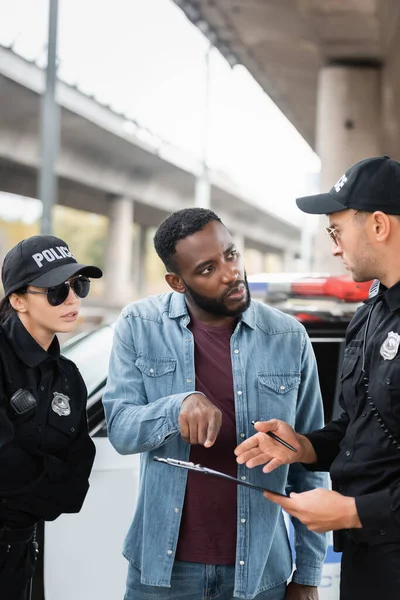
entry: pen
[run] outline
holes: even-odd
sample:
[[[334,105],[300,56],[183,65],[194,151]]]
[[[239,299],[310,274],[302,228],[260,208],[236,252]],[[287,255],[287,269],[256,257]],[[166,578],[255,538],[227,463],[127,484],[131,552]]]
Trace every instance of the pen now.
[[[287,448],[294,452],[297,452],[297,450],[292,446],[278,436],[272,432],[266,432],[266,436],[267,435],[276,441],[280,443]],[[253,427],[256,421],[251,421]]]

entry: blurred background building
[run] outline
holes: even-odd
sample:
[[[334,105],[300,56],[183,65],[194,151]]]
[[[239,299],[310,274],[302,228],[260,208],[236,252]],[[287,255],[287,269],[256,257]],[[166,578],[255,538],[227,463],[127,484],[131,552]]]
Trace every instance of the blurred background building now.
[[[194,205],[210,206],[221,216],[245,254],[248,272],[313,271],[337,272],[341,266],[330,258],[329,243],[315,219],[303,216],[295,207],[294,197],[329,189],[349,165],[363,157],[389,152],[395,159],[399,154],[399,78],[398,59],[400,5],[393,0],[145,0],[84,1],[72,0],[0,0],[0,258],[19,239],[40,231],[42,212],[40,174],[43,170],[43,143],[47,134],[55,145],[51,152],[56,178],[51,224],[53,232],[68,241],[74,253],[105,268],[106,277],[95,288],[90,302],[116,308],[139,296],[164,290],[163,269],[153,250],[152,238],[156,225],[173,210]],[[46,84],[50,8],[58,5],[55,63],[57,78],[55,105],[59,120],[59,146],[56,120],[44,127],[41,112]]]

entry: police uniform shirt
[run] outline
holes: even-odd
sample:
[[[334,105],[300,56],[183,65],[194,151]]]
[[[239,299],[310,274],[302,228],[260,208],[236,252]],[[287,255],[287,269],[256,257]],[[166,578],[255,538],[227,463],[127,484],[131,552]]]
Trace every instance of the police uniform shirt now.
[[[80,510],[88,489],[88,480],[95,454],[95,447],[88,433],[86,415],[87,390],[76,365],[60,355],[59,343],[56,336],[47,352],[34,340],[25,328],[17,315],[12,315],[0,327],[0,524],[17,527],[27,527],[40,519],[53,520],[63,513],[72,513]],[[17,416],[11,406],[10,399],[18,389],[28,390],[36,400],[36,410],[27,416]]]
[[[400,316],[400,282],[388,289],[381,285],[356,313],[347,330],[345,354],[341,376],[341,392],[340,401],[343,411],[339,419],[330,423],[321,430],[307,435],[317,454],[318,462],[310,467],[314,470],[330,470],[334,489],[347,496],[355,497],[358,514],[363,528],[350,530],[354,542],[366,541],[374,544],[400,540]]]

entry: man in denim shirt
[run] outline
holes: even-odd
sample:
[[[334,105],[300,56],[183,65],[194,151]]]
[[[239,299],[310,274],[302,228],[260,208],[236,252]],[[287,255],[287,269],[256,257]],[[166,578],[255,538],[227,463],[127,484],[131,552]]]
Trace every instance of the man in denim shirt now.
[[[140,491],[134,519],[125,541],[124,554],[129,561],[126,600],[199,600],[236,598],[266,600],[316,600],[326,545],[326,538],[294,520],[296,565],[291,583],[287,586],[292,570],[292,557],[283,515],[280,508],[264,499],[260,492],[225,481],[154,462],[154,456],[187,460],[220,470],[246,481],[282,492],[288,489],[300,492],[327,485],[325,475],[306,471],[301,465],[285,466],[269,475],[236,463],[234,452],[236,445],[254,433],[251,422],[276,418],[283,419],[302,431],[320,427],[324,421],[315,360],[305,329],[293,318],[251,299],[242,261],[229,233],[216,214],[207,209],[193,208],[175,212],[161,224],[154,238],[156,251],[167,268],[166,280],[174,292],[135,302],[124,309],[117,323],[104,402],[110,441],[121,454],[141,453]]]

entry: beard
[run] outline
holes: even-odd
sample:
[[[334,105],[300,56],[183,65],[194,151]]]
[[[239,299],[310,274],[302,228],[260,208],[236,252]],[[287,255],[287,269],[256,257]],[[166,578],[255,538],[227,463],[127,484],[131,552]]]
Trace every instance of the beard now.
[[[244,279],[236,281],[235,282],[220,298],[210,298],[202,295],[196,292],[182,280],[186,288],[186,295],[193,301],[196,306],[210,314],[218,316],[234,317],[238,317],[249,307],[251,300],[249,287],[246,274],[244,274]],[[229,308],[225,303],[225,301],[232,292],[237,289],[242,283],[245,287],[245,294],[243,299],[238,302],[236,308]]]

